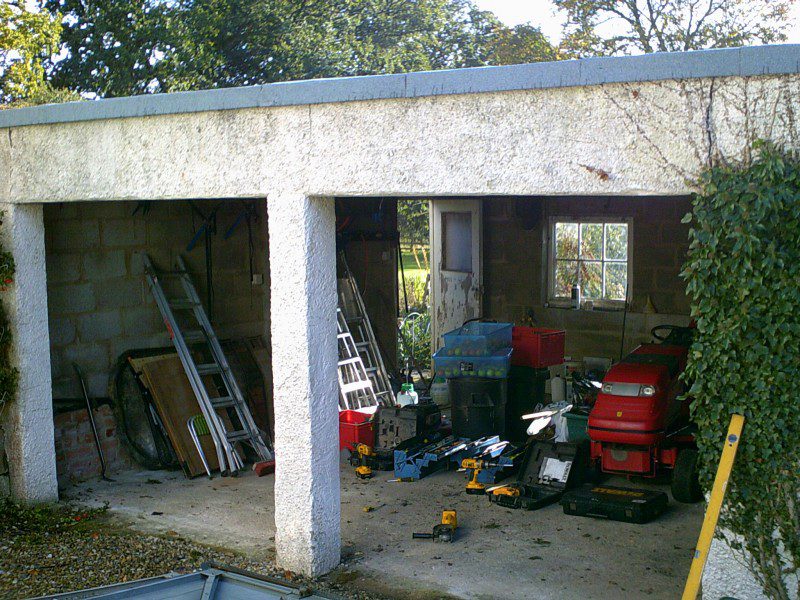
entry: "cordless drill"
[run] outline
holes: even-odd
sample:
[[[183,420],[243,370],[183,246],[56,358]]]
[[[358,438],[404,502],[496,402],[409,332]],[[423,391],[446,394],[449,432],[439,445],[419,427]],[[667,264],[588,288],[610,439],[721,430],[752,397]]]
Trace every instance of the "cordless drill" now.
[[[374,450],[366,444],[360,443],[355,446],[355,452],[351,457],[350,462],[356,467],[355,472],[358,477],[362,479],[368,479],[372,477],[371,459],[376,456]]]
[[[478,482],[478,477],[482,469],[502,466],[496,462],[488,461],[477,458],[464,458],[461,463],[461,467],[468,470],[470,475],[466,487],[466,494],[478,495],[485,494],[486,484]]]

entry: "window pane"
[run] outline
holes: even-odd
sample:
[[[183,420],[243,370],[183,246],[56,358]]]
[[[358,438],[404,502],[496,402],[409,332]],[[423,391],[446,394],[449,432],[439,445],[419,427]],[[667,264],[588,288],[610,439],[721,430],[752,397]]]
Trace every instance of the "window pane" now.
[[[472,272],[472,225],[471,212],[443,212],[442,217],[443,257],[443,270],[466,272]]]
[[[556,223],[555,228],[556,250],[556,258],[562,259],[565,258],[578,259],[578,227],[577,223]]]
[[[605,269],[606,291],[606,298],[616,300],[624,300],[626,295],[627,277],[627,263],[605,263]]]
[[[571,297],[572,286],[577,282],[577,273],[578,261],[568,261],[560,260],[556,261],[554,283],[554,297],[558,297],[567,298]]]
[[[581,239],[580,258],[594,260],[602,260],[603,244],[603,224],[599,223],[585,223],[580,225],[581,229]]]
[[[628,242],[628,224],[606,224],[606,258],[613,260],[627,260]]]
[[[581,296],[585,298],[596,299],[602,298],[602,262],[581,262]]]

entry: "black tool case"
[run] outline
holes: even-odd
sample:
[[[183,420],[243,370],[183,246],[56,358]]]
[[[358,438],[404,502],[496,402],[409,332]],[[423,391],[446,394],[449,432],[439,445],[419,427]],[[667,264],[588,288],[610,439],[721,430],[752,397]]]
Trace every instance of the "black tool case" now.
[[[599,485],[573,490],[565,494],[561,500],[561,505],[565,514],[592,517],[640,524],[649,522],[661,515],[667,508],[668,498],[665,492],[643,489],[626,488],[611,486]]]
[[[375,417],[376,433],[376,450],[392,450],[401,443],[410,439],[438,429],[441,423],[441,412],[438,405],[432,403],[411,405],[402,407],[389,407],[379,406]]]
[[[580,445],[573,443],[534,442],[530,444],[521,465],[517,482],[508,487],[519,489],[519,495],[489,494],[489,500],[507,508],[524,508],[528,510],[538,509],[558,501],[566,490],[580,484],[584,467]]]

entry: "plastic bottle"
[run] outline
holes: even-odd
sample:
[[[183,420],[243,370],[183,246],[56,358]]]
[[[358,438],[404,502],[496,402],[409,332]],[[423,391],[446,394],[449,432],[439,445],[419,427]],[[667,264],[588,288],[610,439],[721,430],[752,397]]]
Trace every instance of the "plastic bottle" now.
[[[414,390],[413,383],[405,383],[401,385],[401,389],[397,396],[397,406],[406,406],[418,404],[418,394]]]
[[[440,406],[449,406],[450,403],[449,398],[449,390],[447,382],[444,376],[436,377],[433,382],[431,388],[431,396],[433,401]]]

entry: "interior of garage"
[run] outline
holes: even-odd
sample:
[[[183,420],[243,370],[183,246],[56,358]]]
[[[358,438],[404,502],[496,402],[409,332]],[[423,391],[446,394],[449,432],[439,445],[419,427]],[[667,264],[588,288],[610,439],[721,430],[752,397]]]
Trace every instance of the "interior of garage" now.
[[[208,200],[193,202],[94,202],[47,205],[44,210],[49,323],[58,478],[61,488],[98,476],[102,468],[96,444],[100,445],[108,477],[120,470],[148,467],[190,468],[182,452],[176,454],[166,433],[174,433],[170,427],[180,430],[182,443],[187,443],[186,417],[200,413],[145,275],[145,256],[160,272],[174,269],[178,259],[183,260],[215,330],[252,402],[254,415],[268,436],[271,428],[271,377],[269,339],[269,271],[267,267],[266,209],[263,201]],[[165,389],[165,396],[181,395],[181,401],[164,398],[178,407],[183,422],[166,423],[166,415],[148,412],[149,391],[141,386],[131,361],[163,357],[146,368],[159,371],[157,384]],[[87,412],[81,379],[94,409],[96,436]],[[190,475],[197,475],[202,465],[191,459]],[[202,447],[214,459],[205,438]]]
[[[620,594],[677,596],[702,511],[683,490],[672,496],[669,477],[678,469],[655,441],[647,450],[653,463],[651,473],[629,469],[637,444],[603,443],[591,448],[587,424],[592,404],[572,383],[574,379],[602,382],[611,365],[644,359],[657,348],[675,348],[684,357],[691,318],[680,272],[688,244],[688,228],[680,222],[690,208],[689,197],[490,197],[432,199],[430,203],[430,309],[433,368],[409,374],[420,397],[415,426],[418,434],[431,405],[440,405],[443,441],[430,431],[408,441],[395,435],[403,427],[396,415],[412,407],[363,411],[374,427],[364,438],[377,456],[351,452],[352,469],[342,471],[345,533],[368,520],[352,507],[354,489],[370,500],[362,510],[384,512],[377,520],[399,528],[385,534],[387,543],[371,544],[372,553],[355,563],[365,581],[376,576],[412,577],[464,597],[478,597],[504,588],[503,597],[531,597],[530,579],[538,583],[537,597],[609,597]],[[552,447],[578,446],[565,487],[601,489],[610,493],[661,497],[666,508],[633,526],[618,515],[595,511],[607,521],[569,516],[558,502],[491,501],[509,483],[531,482],[525,461],[539,440],[561,440]],[[446,352],[448,334],[472,320],[497,327],[512,324],[563,336],[561,355],[531,368],[513,358],[501,377],[487,369],[489,379],[506,379],[501,410],[495,402],[495,418],[467,422],[480,411],[459,408],[482,394],[492,396],[479,365],[468,350],[454,358]],[[491,471],[489,456],[511,457],[515,452],[461,454],[442,468],[434,465],[451,452],[447,434],[470,440],[498,433],[521,449],[522,468],[497,475],[493,485],[480,485],[478,455]],[[424,530],[447,522],[447,508],[459,514],[456,537],[481,548],[478,556],[409,540],[408,527]],[[574,403],[561,435],[556,417],[537,434],[511,423],[521,415]],[[399,311],[390,313],[403,330],[405,273],[400,269]],[[593,571],[604,560],[600,573],[617,573],[611,563],[626,566],[627,574],[599,581]],[[673,417],[680,435],[668,434],[682,453],[686,421]],[[527,555],[528,563],[509,576],[508,559]],[[394,447],[394,471],[384,461],[386,447]],[[633,590],[620,581],[649,582]],[[506,424],[497,424],[496,411],[505,410]],[[630,359],[628,355],[643,343],[646,350]],[[583,288],[578,301],[573,294],[572,283]],[[443,363],[460,365],[460,371],[440,368]],[[412,519],[397,504],[414,507]],[[436,393],[443,377],[447,395]],[[423,489],[396,493],[397,486]],[[359,238],[356,224],[349,231],[352,238]],[[379,312],[369,316],[376,321],[387,317]],[[537,543],[552,550],[538,553]],[[417,495],[434,500],[423,504]],[[472,298],[467,288],[480,290]],[[675,543],[663,544],[665,534]],[[647,564],[637,562],[644,552]],[[349,416],[342,428],[350,430]],[[607,464],[626,454],[616,465]],[[489,530],[500,528],[500,537]]]
[[[114,399],[120,358],[137,349],[160,355],[175,352],[146,279],[141,256],[145,252],[157,268],[168,269],[181,255],[220,339],[261,350],[256,366],[262,380],[242,385],[264,405],[268,437],[271,376],[269,365],[269,279],[266,202],[205,200],[196,202],[55,204],[45,208],[49,309],[59,480],[66,497],[90,504],[107,504],[137,526],[157,532],[174,531],[212,545],[227,545],[261,557],[272,558],[271,479],[244,470],[237,479],[178,470],[146,469],[126,440]],[[450,460],[445,468],[411,482],[400,482],[393,469],[384,471],[340,441],[344,566],[333,576],[352,580],[352,584],[393,598],[403,586],[408,595],[479,597],[507,585],[507,597],[530,598],[532,585],[545,597],[561,597],[573,591],[593,597],[612,597],[622,592],[672,598],[679,588],[702,515],[700,506],[670,502],[667,512],[645,525],[567,516],[557,502],[533,511],[493,505],[483,496],[464,493],[472,473]],[[564,348],[560,360],[537,369],[542,387],[528,390],[522,413],[533,413],[551,403],[554,379],[569,393],[571,373],[604,369],[650,338],[650,329],[660,324],[688,325],[688,304],[679,272],[688,241],[681,219],[690,206],[686,197],[573,197],[431,199],[430,208],[463,214],[473,210],[469,243],[449,238],[451,252],[471,248],[466,270],[478,266],[479,305],[447,311],[444,286],[431,291],[432,352],[443,346],[443,334],[472,318],[563,332]],[[419,405],[436,405],[437,427],[450,436],[454,420],[450,395],[432,399],[437,364],[408,373],[399,351],[398,329],[405,314],[397,198],[341,198],[336,200],[339,289],[355,283],[374,334],[376,347],[390,380],[391,397],[376,401],[393,413],[402,382],[413,381]],[[625,299],[615,304],[587,289],[577,310],[573,298],[551,293],[555,224],[627,225]],[[97,480],[101,468],[73,362],[80,365],[93,406],[111,482]],[[430,532],[451,508],[458,513],[458,535],[452,546],[411,539],[411,532]],[[668,480],[614,476],[602,478],[603,484],[655,491],[669,490]],[[433,287],[446,257],[429,247]],[[374,406],[365,406],[363,420],[380,427]],[[408,429],[394,435],[391,444],[398,445],[419,432]],[[359,478],[354,467],[372,465],[371,478]],[[510,472],[496,483],[513,483],[516,474]],[[553,439],[552,425],[538,439]],[[509,560],[520,567],[509,577]],[[513,441],[523,449],[526,435]]]
[[[680,271],[688,245],[688,226],[681,223],[681,218],[691,210],[689,197],[547,197],[543,198],[495,198],[484,202],[484,264],[485,312],[501,320],[520,322],[532,314],[540,326],[566,330],[566,354],[577,360],[590,356],[619,360],[621,346],[624,353],[649,338],[650,329],[658,323],[673,322],[678,325],[688,325],[689,305]],[[629,225],[630,262],[628,272],[630,284],[625,341],[622,345],[622,307],[618,305],[609,310],[598,306],[591,311],[584,300],[581,310],[573,310],[571,301],[560,305],[550,296],[547,270],[549,243],[555,221],[578,223],[625,223]]]
[[[182,259],[206,313],[235,370],[260,428],[269,439],[272,434],[272,401],[268,249],[266,201],[225,199],[175,202],[93,202],[46,205],[44,210],[49,323],[58,478],[61,489],[96,477],[103,471],[96,444],[100,444],[107,473],[144,467],[191,467],[187,474],[197,476],[200,463],[174,454],[163,415],[148,414],[149,390],[142,389],[143,373],[135,373],[131,362],[171,355],[171,359],[158,367],[168,392],[170,377],[181,382],[181,403],[195,403],[175,352],[169,330],[155,300],[145,272],[145,256],[157,272],[169,272]],[[341,273],[350,272],[360,288],[368,313],[383,316],[374,322],[380,353],[389,372],[397,371],[396,346],[397,283],[396,228],[396,199],[342,204],[339,237]],[[94,408],[94,429],[87,412],[82,383]],[[181,294],[163,277],[161,283],[168,295]],[[180,417],[200,412],[195,407],[178,411]],[[209,440],[201,439],[205,453],[214,455]]]

